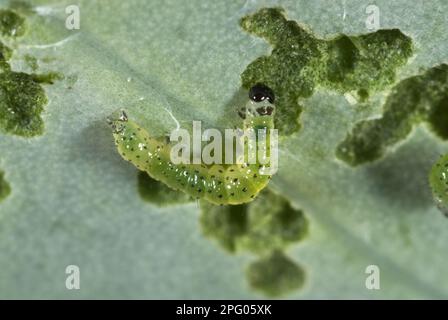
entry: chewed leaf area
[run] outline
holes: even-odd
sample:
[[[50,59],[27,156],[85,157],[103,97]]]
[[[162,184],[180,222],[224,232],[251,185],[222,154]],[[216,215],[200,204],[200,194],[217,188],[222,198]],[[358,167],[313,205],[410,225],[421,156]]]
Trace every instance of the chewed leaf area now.
[[[12,55],[12,50],[8,47],[2,43],[0,41],[0,71],[9,71],[10,67],[8,62]]]
[[[287,200],[266,188],[253,202],[240,205],[214,205],[204,200],[200,201],[201,213],[200,222],[204,235],[214,239],[228,252],[248,251],[261,257],[248,267],[248,280],[251,287],[270,296],[276,296],[285,294],[294,289],[300,288],[304,281],[304,273],[301,267],[289,258],[283,252],[289,245],[301,241],[306,235],[308,231],[308,221],[301,210],[293,208]],[[138,179],[138,188],[141,198],[161,207],[171,205],[187,203],[194,200],[183,192],[173,190],[162,183],[151,178],[144,172],[139,172]]]
[[[247,277],[250,287],[268,296],[273,297],[283,296],[292,291],[300,289],[304,284],[306,277],[304,269],[298,264],[288,257],[281,251],[274,251],[266,256],[262,257],[251,263],[247,269]]]
[[[26,30],[25,18],[20,15],[13,10],[5,9],[0,9],[0,31],[1,35],[9,37],[18,37],[24,35]]]
[[[44,123],[40,115],[48,101],[44,88],[41,84],[52,84],[55,80],[62,79],[61,75],[53,72],[46,74],[31,74],[12,71],[9,61],[13,54],[13,50],[4,44],[0,42],[0,130],[7,133],[27,137],[31,137],[41,135],[44,131]],[[25,32],[25,18],[10,10],[0,10],[0,32],[3,37],[15,37],[22,36]],[[33,59],[29,55],[27,60]],[[33,70],[37,70],[37,66]]]
[[[288,245],[302,240],[307,233],[308,229],[308,222],[302,211],[294,208],[290,204],[286,199],[268,190],[264,190],[253,202],[247,204],[232,206],[218,206],[201,201],[201,224],[204,235],[213,238],[225,249],[231,252],[242,251],[248,251],[253,253],[260,254],[277,249],[285,249]]]
[[[184,192],[176,191],[170,188],[165,184],[154,179],[149,176],[146,172],[140,171],[138,174],[138,190],[140,195],[142,199],[146,201],[161,207],[180,204],[188,203],[194,201],[193,199]]]
[[[4,179],[4,174],[1,170],[0,173],[0,202],[4,199],[9,195],[11,191],[9,183]]]
[[[434,133],[444,140],[448,139],[448,65],[444,64],[432,68],[420,75],[414,76],[403,80],[396,85],[388,96],[384,105],[381,118],[369,120],[364,120],[356,124],[352,131],[337,148],[336,154],[338,158],[353,166],[372,161],[381,158],[386,150],[408,136],[416,124],[426,122]]]
[[[247,204],[231,206],[217,206],[201,200],[201,212],[200,223],[205,236],[215,239],[221,247],[230,252],[246,251],[261,257],[249,266],[247,273],[248,282],[252,288],[270,296],[276,296],[285,294],[294,289],[298,289],[302,286],[304,279],[304,273],[301,267],[287,257],[283,251],[291,244],[299,242],[306,236],[308,229],[308,221],[301,210],[293,208],[287,200],[266,188],[253,202]]]
[[[273,48],[270,55],[260,57],[248,65],[241,76],[243,87],[248,88],[257,83],[262,83],[273,89],[277,97],[276,104],[278,108],[276,126],[282,134],[287,135],[299,130],[298,118],[302,109],[298,99],[310,97],[317,86],[319,86],[342,93],[353,91],[359,100],[365,100],[373,92],[381,90],[394,83],[396,71],[399,67],[405,64],[413,52],[412,40],[397,29],[381,30],[368,34],[356,36],[341,35],[329,40],[321,39],[315,36],[296,22],[291,20],[287,20],[282,9],[278,8],[264,8],[251,15],[242,18],[240,24],[244,30],[254,35],[264,38]]]
[[[45,91],[32,75],[18,72],[5,72],[0,74],[0,127],[7,132],[22,136],[35,136],[43,133],[44,125],[40,115],[47,102]]]

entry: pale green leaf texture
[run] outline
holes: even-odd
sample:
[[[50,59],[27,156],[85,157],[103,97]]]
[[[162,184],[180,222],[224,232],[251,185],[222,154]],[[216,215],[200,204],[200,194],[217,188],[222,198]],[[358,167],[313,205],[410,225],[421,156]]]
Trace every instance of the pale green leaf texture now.
[[[136,169],[119,157],[105,120],[112,111],[123,108],[152,133],[160,134],[176,127],[176,121],[186,126],[193,120],[203,120],[203,127],[231,127],[239,121],[234,111],[235,101],[245,100],[240,77],[247,66],[261,55],[269,55],[271,48],[265,41],[241,30],[239,19],[265,6],[282,6],[289,19],[295,20],[322,39],[329,39],[341,33],[352,36],[367,33],[365,8],[371,0],[314,1],[128,0],[81,0],[45,1],[31,1],[37,13],[26,15],[28,30],[24,36],[7,42],[13,50],[11,66],[14,71],[33,72],[25,56],[36,57],[38,65],[37,73],[60,72],[65,78],[45,87],[49,101],[41,115],[44,122],[44,134],[30,138],[0,133],[0,169],[10,189],[0,205],[0,298],[259,298],[264,296],[248,287],[244,271],[254,257],[247,253],[230,255],[204,236],[199,226],[199,205],[195,202],[162,207],[144,201],[139,195]],[[301,101],[301,130],[281,140],[280,170],[271,183],[272,188],[305,213],[310,227],[306,238],[287,249],[288,256],[306,270],[303,289],[290,292],[287,298],[447,298],[448,221],[437,209],[432,200],[427,180],[428,171],[439,155],[448,151],[448,146],[423,125],[418,125],[405,140],[391,148],[377,161],[353,167],[336,158],[335,150],[358,121],[379,116],[388,90],[375,93],[369,105],[351,105],[342,94],[318,86],[313,95]],[[412,39],[415,47],[414,55],[397,73],[397,80],[407,78],[448,61],[447,2],[443,0],[418,2],[378,0],[382,29],[397,28]],[[65,267],[72,264],[79,265],[81,272],[81,290],[67,290],[65,286]],[[66,5],[78,4],[81,11],[81,30],[65,29]],[[373,263],[381,269],[381,290],[367,290],[365,268]],[[10,3],[1,0],[2,7],[7,8]]]

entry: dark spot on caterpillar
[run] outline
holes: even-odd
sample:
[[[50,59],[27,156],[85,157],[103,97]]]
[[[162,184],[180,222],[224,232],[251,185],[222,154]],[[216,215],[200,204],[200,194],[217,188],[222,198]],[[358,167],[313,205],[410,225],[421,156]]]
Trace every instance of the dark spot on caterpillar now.
[[[228,170],[231,172],[232,172],[236,171],[233,169]]]
[[[235,182],[238,182],[238,178],[234,178],[233,181],[233,182],[237,183]]]
[[[221,194],[217,197],[222,198],[224,196]]]
[[[136,155],[136,158],[140,158],[140,155]]]
[[[253,178],[257,178],[258,177],[256,173],[255,175],[254,173]]]
[[[201,192],[203,191],[200,189],[198,189],[199,194]]]
[[[245,186],[242,190],[243,192],[247,192],[247,188]]]
[[[233,192],[229,195],[234,196],[234,193]]]
[[[269,106],[270,107],[261,107],[256,109],[257,113],[260,115],[271,115],[274,109],[273,108]]]
[[[223,170],[221,169],[217,170],[221,173],[223,173]]]
[[[205,180],[205,178],[206,177],[202,176],[201,175],[200,180]]]
[[[228,180],[231,178],[228,176],[227,175],[225,179]]]
[[[211,179],[214,179],[215,177],[215,175],[211,175]]]

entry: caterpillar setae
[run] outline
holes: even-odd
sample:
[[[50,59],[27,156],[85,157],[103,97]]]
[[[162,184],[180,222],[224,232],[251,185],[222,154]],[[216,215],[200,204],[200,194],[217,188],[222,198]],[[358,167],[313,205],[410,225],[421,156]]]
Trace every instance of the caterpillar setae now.
[[[429,181],[433,196],[437,206],[444,215],[448,216],[448,154],[441,156],[439,160],[435,163],[431,169],[429,176]]]
[[[258,146],[245,151],[244,161],[234,164],[206,164],[202,162],[198,164],[186,163],[175,164],[170,157],[173,144],[164,137],[152,137],[149,132],[142,128],[135,122],[129,119],[125,112],[122,112],[107,119],[113,130],[113,134],[118,151],[125,160],[129,161],[139,169],[147,172],[151,177],[164,183],[173,189],[182,191],[197,199],[201,198],[218,205],[230,204],[234,205],[252,201],[262,189],[266,187],[273,173],[268,171],[265,162],[259,160],[248,162],[249,153],[257,152]],[[273,92],[266,86],[258,84],[249,90],[249,100],[246,105],[238,110],[238,114],[243,120],[243,129],[254,129],[257,133],[260,130],[273,131],[275,109]],[[266,143],[263,148],[265,152],[270,153],[272,148],[271,143]],[[243,145],[248,145],[246,140]]]

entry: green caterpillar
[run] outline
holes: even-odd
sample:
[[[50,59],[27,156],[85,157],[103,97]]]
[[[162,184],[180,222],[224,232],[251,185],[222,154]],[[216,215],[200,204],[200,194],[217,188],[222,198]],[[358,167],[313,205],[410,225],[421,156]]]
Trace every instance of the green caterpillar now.
[[[429,177],[429,181],[432,191],[434,199],[437,205],[440,210],[444,215],[448,216],[448,154],[441,156],[439,160],[434,164],[430,172]]]
[[[171,160],[170,155],[173,144],[164,137],[153,137],[136,123],[129,119],[123,111],[118,115],[107,119],[113,130],[113,134],[118,151],[123,158],[133,164],[139,169],[148,173],[151,177],[164,183],[173,189],[182,191],[195,198],[202,198],[212,203],[220,205],[230,204],[235,205],[252,201],[261,190],[265,188],[271,178],[271,174],[266,174],[267,164],[260,164],[258,157],[255,163],[247,162],[248,157],[252,154],[257,152],[258,146],[245,151],[245,159],[242,163],[232,164],[174,164]],[[239,109],[238,114],[243,120],[243,129],[265,130],[266,132],[274,128],[274,119],[275,109],[273,92],[266,86],[259,84],[251,88],[249,95],[250,99],[245,107]],[[263,150],[270,154],[270,142],[264,145]],[[243,144],[247,146],[247,140]]]

